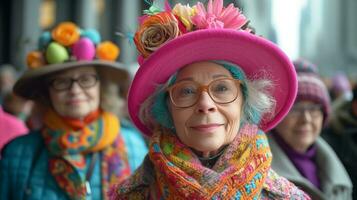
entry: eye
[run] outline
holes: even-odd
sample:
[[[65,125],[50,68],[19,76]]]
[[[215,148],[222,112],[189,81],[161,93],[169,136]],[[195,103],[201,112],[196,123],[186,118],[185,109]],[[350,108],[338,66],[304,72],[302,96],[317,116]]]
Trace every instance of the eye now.
[[[70,85],[71,80],[68,78],[57,78],[52,81],[52,85],[55,87],[59,87],[60,88],[68,85],[69,83]]]
[[[195,96],[197,93],[197,86],[193,83],[187,82],[185,83],[181,83],[176,86],[173,90],[173,97],[177,99],[191,98]]]
[[[196,93],[196,90],[192,87],[187,86],[187,87],[180,88],[179,91],[179,96],[187,96],[192,95]]]
[[[234,82],[230,81],[219,81],[211,85],[211,89],[210,87],[211,92],[215,93],[216,94],[221,94],[229,92],[232,92],[233,91],[235,87]]]
[[[312,105],[310,108],[311,111],[316,112],[323,110],[321,109],[323,108],[319,105]]]
[[[94,75],[84,75],[80,77],[79,76],[78,82],[79,80],[80,84],[85,86],[94,84],[96,81],[96,76]]]
[[[214,91],[217,92],[224,92],[228,90],[228,87],[224,84],[218,84],[220,85],[216,85],[214,88]]]
[[[80,77],[79,80],[83,82],[84,82],[88,81],[92,79],[92,76],[90,75],[84,75]]]

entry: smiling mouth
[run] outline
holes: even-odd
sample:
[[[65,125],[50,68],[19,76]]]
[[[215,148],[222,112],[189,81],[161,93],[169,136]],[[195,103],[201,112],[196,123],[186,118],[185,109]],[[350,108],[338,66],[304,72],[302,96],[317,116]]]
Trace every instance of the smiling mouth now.
[[[69,105],[78,104],[84,101],[82,100],[72,100],[65,102]]]
[[[205,124],[201,125],[193,126],[189,127],[197,131],[202,132],[211,132],[218,128],[222,126],[222,124]]]
[[[304,129],[299,129],[301,130],[297,130],[296,133],[300,134],[304,134],[312,132],[310,131],[312,130]]]

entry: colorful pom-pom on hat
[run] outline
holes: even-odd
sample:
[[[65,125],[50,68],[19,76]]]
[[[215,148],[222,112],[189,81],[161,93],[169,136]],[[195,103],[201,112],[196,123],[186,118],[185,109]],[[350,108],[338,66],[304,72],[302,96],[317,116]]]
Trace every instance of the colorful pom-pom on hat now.
[[[32,51],[27,55],[31,57],[31,59],[27,59],[27,65],[31,68],[37,68],[39,63],[48,64],[56,64],[71,61],[79,61],[83,60],[90,61],[96,59],[110,61],[115,61],[119,55],[120,50],[115,44],[109,41],[105,41],[101,42],[100,34],[94,29],[86,29],[82,30],[73,23],[71,22],[62,22],[54,28],[51,32],[47,31],[42,34],[39,39],[39,51],[44,52],[45,63],[42,62],[43,57],[33,57],[34,53]]]
[[[34,86],[41,86],[41,78],[52,73],[80,66],[94,66],[98,70],[100,75],[113,80],[113,81],[120,80],[124,81],[128,79],[128,73],[122,65],[116,61],[120,53],[120,50],[118,46],[110,41],[102,41],[99,32],[94,29],[81,29],[75,24],[71,22],[62,22],[56,26],[53,30],[44,32],[41,35],[38,42],[39,49],[29,52],[26,59],[28,69],[20,78],[16,83],[14,87],[14,92],[23,97],[33,99],[34,98]]]

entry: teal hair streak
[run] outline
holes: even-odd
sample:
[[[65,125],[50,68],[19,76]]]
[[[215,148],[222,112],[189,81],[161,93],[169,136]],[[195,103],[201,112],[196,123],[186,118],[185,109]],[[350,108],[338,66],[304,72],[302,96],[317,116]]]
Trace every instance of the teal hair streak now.
[[[162,91],[156,95],[154,102],[151,109],[151,114],[155,121],[164,127],[169,129],[174,130],[173,119],[172,121],[171,115],[169,111],[167,103],[168,94],[166,91]],[[174,75],[169,81],[169,86],[173,85],[175,83],[176,79],[176,75]]]
[[[166,91],[160,91],[156,96],[153,104],[151,110],[151,114],[155,121],[164,127],[170,129],[174,131],[175,130],[172,118],[168,108],[167,102],[168,94]],[[246,77],[244,73],[241,69],[230,63],[223,61],[214,61],[214,63],[221,65],[231,73],[234,79],[242,80],[242,92],[245,99],[247,99],[248,95],[248,89],[246,85]],[[257,124],[261,121],[261,116],[259,112],[252,106],[246,103],[243,107],[244,107],[243,113],[246,118],[241,123],[248,122],[255,124]],[[173,85],[177,79],[175,74],[169,81],[169,86]]]
[[[213,61],[216,63],[221,65],[225,68],[232,74],[233,78],[237,79],[242,81],[242,92],[245,99],[246,101],[248,98],[248,89],[246,83],[246,79],[247,81],[245,74],[241,69],[242,68],[238,67],[231,63],[224,61]],[[259,123],[261,119],[261,115],[259,111],[253,106],[245,101],[245,105],[243,105],[244,111],[243,109],[244,115],[245,117],[243,122],[241,123],[247,122],[255,124],[259,124]]]

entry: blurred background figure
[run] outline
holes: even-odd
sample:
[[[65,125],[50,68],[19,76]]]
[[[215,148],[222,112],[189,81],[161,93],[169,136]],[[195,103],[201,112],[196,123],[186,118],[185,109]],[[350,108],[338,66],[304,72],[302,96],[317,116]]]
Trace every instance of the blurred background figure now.
[[[43,106],[39,105],[34,102],[32,105],[31,111],[27,117],[25,122],[26,124],[26,125],[30,131],[36,131],[40,130],[43,126],[43,113],[45,113]]]
[[[94,29],[81,28],[72,22],[62,22],[51,30],[43,32],[39,40],[38,49],[28,53],[27,60],[28,69],[15,83],[13,90],[16,95],[36,102],[36,114],[42,121],[41,126],[24,136],[15,138],[3,148],[0,164],[0,199],[74,199],[78,200],[91,199],[107,199],[107,190],[110,185],[128,177],[134,167],[130,166],[129,160],[136,158],[138,150],[147,148],[138,145],[131,149],[125,143],[132,143],[122,136],[126,130],[121,128],[120,119],[108,110],[104,100],[110,85],[121,81],[125,82],[129,77],[128,72],[116,60],[120,52],[119,46],[109,40],[103,41],[99,33]]]
[[[1,158],[1,151],[2,149],[8,142],[17,137],[25,134],[29,131],[28,130],[23,121],[22,121],[14,116],[3,111],[3,110],[0,104],[0,160]]]
[[[341,160],[348,172],[352,180],[354,186],[353,193],[353,199],[357,199],[357,161],[357,86],[355,85],[353,89],[353,96],[352,100],[344,102],[334,109],[331,120],[330,126],[325,129],[322,135],[335,151]]]
[[[12,92],[12,88],[17,78],[16,70],[15,70],[14,66],[8,64],[4,64],[0,66],[0,104],[2,104],[5,95]]]
[[[333,75],[331,79],[330,94],[332,101],[332,109],[334,109],[344,102],[347,101],[351,101],[353,96],[352,92],[352,88],[351,83],[349,80],[349,79],[345,73],[341,71],[337,71],[335,75]]]
[[[19,96],[12,92],[8,92],[4,97],[3,101],[3,105],[2,105],[5,112],[6,112],[13,115],[23,121],[27,121],[28,117],[31,115],[33,104],[34,103],[30,100],[25,99]]]
[[[14,94],[12,91],[13,86],[17,78],[17,73],[13,65],[8,64],[4,64],[0,66],[0,103],[1,107],[0,112],[0,152],[3,147],[13,139],[17,137],[25,134],[28,132],[28,128],[26,126],[25,121],[27,117],[31,112],[32,103]]]
[[[300,59],[294,62],[294,65],[298,74],[298,93],[293,107],[283,121],[268,135],[273,157],[272,168],[279,174],[285,177],[294,183],[310,195],[312,199],[317,200],[348,200],[352,199],[352,185],[349,177],[341,162],[332,149],[320,136],[321,131],[323,126],[327,124],[331,108],[330,99],[327,88],[318,75],[316,66],[305,60]]]
[[[140,132],[133,124],[129,116],[127,105],[127,95],[129,88],[130,84],[135,73],[135,69],[138,68],[137,64],[133,64],[128,67],[129,78],[127,80],[116,83],[108,84],[104,101],[106,106],[106,109],[111,111],[119,117],[121,122],[122,136],[124,137],[127,147],[132,150],[131,155],[129,159],[129,163],[133,172],[137,167],[139,167],[144,159],[148,151],[147,145],[147,141]]]

